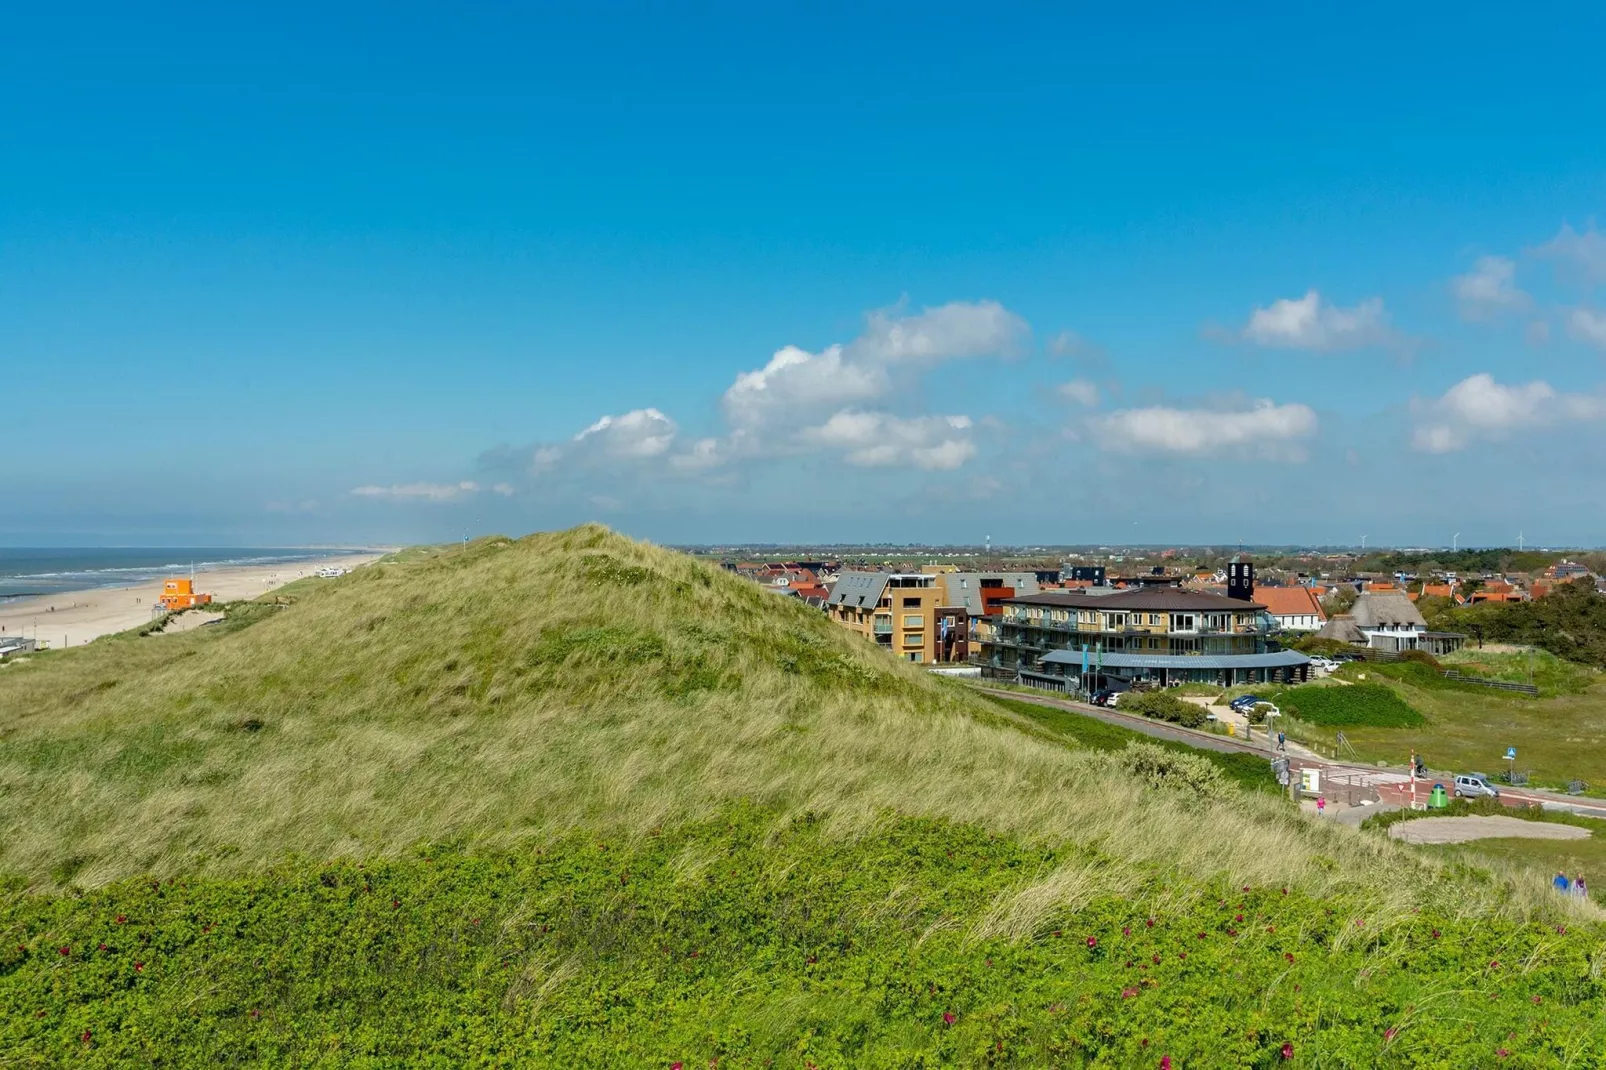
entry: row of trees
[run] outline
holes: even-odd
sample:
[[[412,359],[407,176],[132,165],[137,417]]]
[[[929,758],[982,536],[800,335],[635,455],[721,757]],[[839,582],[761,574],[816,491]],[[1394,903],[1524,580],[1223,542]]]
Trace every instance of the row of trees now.
[[[1485,603],[1459,607],[1448,599],[1423,598],[1417,603],[1430,629],[1465,633],[1476,641],[1500,642],[1535,646],[1570,661],[1597,666],[1606,666],[1606,599],[1597,593],[1592,579],[1584,578],[1557,587],[1549,596],[1531,602]]]

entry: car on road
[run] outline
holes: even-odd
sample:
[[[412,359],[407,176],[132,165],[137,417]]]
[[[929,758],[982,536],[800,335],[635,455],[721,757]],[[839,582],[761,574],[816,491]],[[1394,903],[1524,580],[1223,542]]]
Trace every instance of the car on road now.
[[[1455,774],[1453,792],[1455,796],[1465,798],[1488,797],[1496,799],[1500,797],[1499,791],[1490,783],[1485,775],[1480,773]]]

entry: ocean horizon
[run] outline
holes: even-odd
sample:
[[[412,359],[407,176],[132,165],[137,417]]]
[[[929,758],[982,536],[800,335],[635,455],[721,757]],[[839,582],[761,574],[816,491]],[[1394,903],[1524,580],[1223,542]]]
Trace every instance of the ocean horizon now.
[[[131,585],[172,576],[239,566],[285,564],[364,552],[363,548],[207,547],[90,548],[0,547],[0,604],[23,598],[64,592]]]

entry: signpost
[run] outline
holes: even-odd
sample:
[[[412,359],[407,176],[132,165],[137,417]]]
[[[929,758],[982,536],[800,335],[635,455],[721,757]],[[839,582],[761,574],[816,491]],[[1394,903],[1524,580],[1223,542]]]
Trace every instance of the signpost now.
[[[1517,755],[1516,748],[1508,746],[1505,753],[1505,759],[1508,763],[1508,783],[1515,783],[1514,776],[1514,763]]]

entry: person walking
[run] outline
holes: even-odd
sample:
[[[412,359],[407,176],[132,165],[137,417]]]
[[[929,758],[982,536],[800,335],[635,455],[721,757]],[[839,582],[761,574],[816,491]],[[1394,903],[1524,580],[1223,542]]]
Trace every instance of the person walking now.
[[[1559,871],[1553,880],[1553,886],[1558,893],[1564,895],[1569,894],[1571,885],[1569,880],[1565,873]]]
[[[1588,894],[1584,876],[1581,872],[1573,881],[1572,886],[1572,894],[1581,899],[1587,900]]]
[[[1316,807],[1319,818],[1320,817],[1324,816],[1326,805],[1325,795],[1317,797],[1316,803]]]
[[[1280,731],[1279,730],[1277,738],[1279,750],[1286,752],[1286,737],[1284,732]]]

